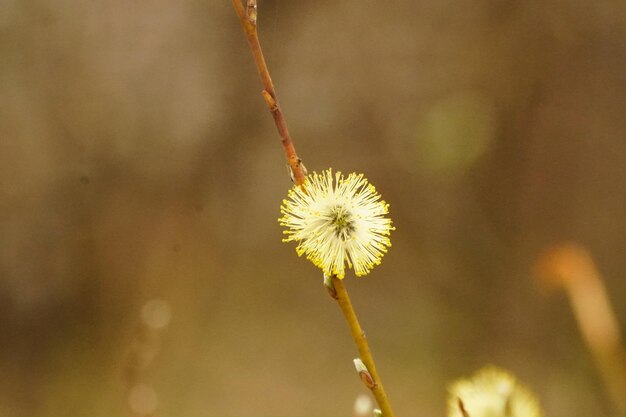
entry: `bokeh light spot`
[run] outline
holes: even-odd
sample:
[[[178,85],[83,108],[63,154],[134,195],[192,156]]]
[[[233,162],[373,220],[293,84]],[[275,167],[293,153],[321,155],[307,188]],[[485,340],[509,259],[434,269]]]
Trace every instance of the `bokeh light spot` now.
[[[128,400],[131,411],[139,415],[148,415],[154,413],[158,405],[158,396],[153,388],[145,384],[138,384],[131,389]]]
[[[483,95],[472,92],[461,92],[443,98],[433,105],[418,124],[417,133],[417,159],[419,169],[424,169],[431,172],[440,173],[452,172],[464,169],[470,166],[479,158],[487,152],[497,131],[497,118],[495,112],[495,107],[491,100]]]
[[[143,322],[148,326],[154,329],[160,329],[164,328],[169,324],[171,317],[171,309],[168,303],[162,300],[156,299],[147,302],[142,308],[141,315]]]
[[[366,394],[359,394],[355,400],[354,407],[354,412],[356,416],[367,416],[371,415],[373,408],[373,402],[370,396]]]

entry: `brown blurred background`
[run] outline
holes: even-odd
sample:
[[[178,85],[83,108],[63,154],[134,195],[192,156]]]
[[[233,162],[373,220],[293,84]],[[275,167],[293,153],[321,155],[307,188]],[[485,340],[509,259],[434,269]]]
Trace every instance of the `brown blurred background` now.
[[[134,412],[166,417],[225,416],[351,416],[354,399],[365,390],[351,366],[356,353],[339,310],[323,291],[320,271],[295,254],[294,245],[281,244],[278,207],[290,184],[278,137],[260,94],[261,85],[230,1],[206,0],[1,0],[0,19],[0,416],[124,416]],[[364,279],[346,278],[398,416],[444,416],[447,382],[489,363],[508,368],[536,391],[549,416],[613,416],[599,375],[580,335],[566,297],[561,293],[543,294],[533,277],[532,264],[546,245],[566,239],[585,244],[595,258],[623,328],[626,318],[626,3],[615,0],[537,0],[304,2],[259,0],[260,33],[274,82],[298,149],[309,170],[333,169],[364,172],[389,203],[396,230],[385,262]]]

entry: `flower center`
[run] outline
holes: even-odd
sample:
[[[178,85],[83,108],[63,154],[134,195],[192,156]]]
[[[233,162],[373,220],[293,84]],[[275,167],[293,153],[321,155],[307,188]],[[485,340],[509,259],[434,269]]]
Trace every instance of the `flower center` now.
[[[331,224],[335,231],[335,235],[343,241],[347,240],[350,236],[351,232],[354,232],[354,222],[352,218],[352,215],[349,210],[342,206],[335,206],[331,211],[330,220]]]

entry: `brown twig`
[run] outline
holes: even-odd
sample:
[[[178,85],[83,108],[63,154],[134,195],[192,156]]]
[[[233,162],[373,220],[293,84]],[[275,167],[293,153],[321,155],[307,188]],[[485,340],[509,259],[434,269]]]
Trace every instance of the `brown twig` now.
[[[470,417],[469,414],[465,408],[464,404],[461,398],[457,398],[459,409],[463,417]]]
[[[287,162],[293,176],[295,183],[299,185],[303,183],[306,175],[301,159],[298,157],[292,140],[282,111],[278,102],[274,86],[260,45],[257,28],[257,7],[256,0],[248,0],[246,9],[243,5],[240,0],[232,0],[233,5],[238,16],[247,38],[258,72],[264,87],[262,94],[265,101],[277,127]]]
[[[280,135],[283,148],[294,183],[301,186],[306,175],[306,170],[301,160],[297,155],[294,145],[289,133],[285,119],[277,99],[276,94],[259,41],[257,30],[257,7],[256,0],[247,0],[247,7],[244,7],[240,0],[231,0],[247,38],[260,77],[264,87],[262,95],[274,120]],[[332,276],[332,283],[336,292],[331,292],[331,296],[337,300],[351,331],[362,361],[366,366],[372,378],[370,386],[384,417],[395,417],[393,413],[376,368],[365,334],[361,328],[345,287],[340,279]]]

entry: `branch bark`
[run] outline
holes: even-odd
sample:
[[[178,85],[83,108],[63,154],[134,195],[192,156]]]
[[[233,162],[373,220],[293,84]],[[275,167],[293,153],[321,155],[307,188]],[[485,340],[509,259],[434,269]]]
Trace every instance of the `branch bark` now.
[[[260,77],[264,88],[262,95],[269,109],[279,133],[284,153],[295,183],[299,185],[303,183],[306,173],[302,161],[298,156],[291,138],[284,115],[278,101],[275,89],[260,45],[257,28],[257,11],[256,0],[248,0],[247,7],[244,7],[240,0],[232,0],[233,5],[241,24],[247,39]]]

